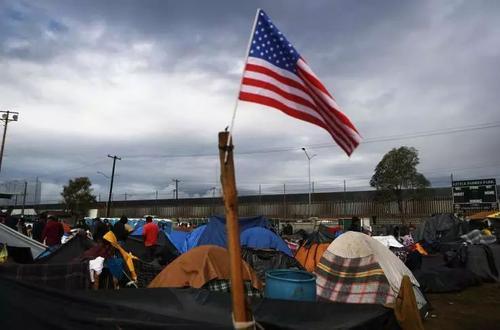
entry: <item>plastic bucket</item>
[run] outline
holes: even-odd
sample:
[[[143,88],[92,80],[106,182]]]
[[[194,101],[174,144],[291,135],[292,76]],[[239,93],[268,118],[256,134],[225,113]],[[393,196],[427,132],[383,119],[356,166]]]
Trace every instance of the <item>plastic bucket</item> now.
[[[273,299],[293,300],[304,301],[316,301],[316,276],[313,274],[305,271],[285,269],[271,270],[266,272],[265,297]]]

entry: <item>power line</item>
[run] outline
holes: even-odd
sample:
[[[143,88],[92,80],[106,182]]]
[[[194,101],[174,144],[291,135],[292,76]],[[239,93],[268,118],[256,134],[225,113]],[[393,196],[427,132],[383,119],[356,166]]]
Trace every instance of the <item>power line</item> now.
[[[485,123],[445,129],[424,131],[406,134],[368,138],[364,139],[361,144],[377,143],[416,138],[454,134],[464,132],[500,127],[500,122],[495,122],[491,123]],[[203,157],[214,157],[219,155],[215,153],[193,153],[191,154],[149,154],[125,155],[124,158],[180,158]],[[249,155],[258,154],[275,153],[299,150],[299,147],[281,147],[262,149],[243,151],[237,151],[237,155]],[[338,147],[332,143],[323,143],[321,144],[313,144],[306,147],[313,149],[332,148]]]

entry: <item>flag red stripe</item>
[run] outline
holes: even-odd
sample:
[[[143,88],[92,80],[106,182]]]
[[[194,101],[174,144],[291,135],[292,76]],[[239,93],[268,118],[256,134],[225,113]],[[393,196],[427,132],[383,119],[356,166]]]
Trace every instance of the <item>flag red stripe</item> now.
[[[329,93],[321,82],[314,76],[310,74],[307,70],[311,70],[310,69],[305,62],[297,66],[298,72],[303,81],[309,82],[313,86],[315,87],[327,95],[321,95],[321,93],[317,93],[321,98],[325,100],[325,99],[329,98],[336,104],[335,100]],[[359,135],[359,133],[355,127],[346,115],[340,111],[338,108],[328,104],[329,108],[335,112],[335,116],[347,126],[353,130]]]
[[[317,125],[323,128],[328,131],[328,129],[323,122],[312,116],[300,111],[298,111],[272,98],[256,94],[244,92],[240,92],[239,96],[239,100],[257,103],[278,109],[286,114],[298,119]]]
[[[351,130],[353,127],[352,123],[341,112],[334,108],[329,105],[325,100],[326,96],[321,94],[321,92],[314,89],[315,86],[312,85],[304,75],[303,80],[311,91],[309,95],[313,96],[315,101],[318,106],[325,110],[329,117],[334,121],[334,125],[338,128],[342,130],[343,134],[341,134],[349,140],[354,149],[359,144],[358,140],[352,135],[357,133],[356,129]],[[301,78],[303,72],[299,67],[298,73]],[[347,123],[343,120],[343,119],[347,119]]]
[[[257,72],[268,75],[269,76],[281,82],[282,83],[298,89],[304,90],[305,91],[304,85],[292,79],[285,77],[270,69],[260,65],[258,65],[247,63],[246,66],[245,70],[248,71],[252,71]]]
[[[318,112],[322,117],[328,125],[329,129],[329,132],[335,140],[341,147],[346,153],[350,154],[354,148],[353,142],[349,136],[343,129],[342,126],[337,123],[336,120],[322,102],[320,98],[316,95],[311,93],[311,94],[317,103],[317,108],[316,108]]]
[[[334,99],[332,95],[330,95],[330,94],[323,84],[313,75],[312,75],[308,72],[306,70],[302,70],[302,72],[307,78],[313,85],[324,93],[331,97],[333,99]],[[301,65],[297,65],[297,69],[301,69]],[[303,59],[302,62],[306,65],[307,65],[305,61]],[[301,61],[300,59],[299,62]]]
[[[289,93],[283,90],[276,85],[263,81],[255,79],[245,77],[242,81],[242,85],[248,85],[257,87],[269,90],[274,92],[291,101],[305,106],[311,108],[314,112],[316,105],[301,97],[295,94]]]

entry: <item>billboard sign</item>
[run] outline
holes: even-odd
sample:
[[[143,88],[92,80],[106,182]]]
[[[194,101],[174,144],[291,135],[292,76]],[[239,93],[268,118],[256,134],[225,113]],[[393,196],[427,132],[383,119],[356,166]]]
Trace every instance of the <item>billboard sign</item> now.
[[[453,202],[455,210],[475,210],[479,211],[484,210],[493,210],[497,209],[497,198],[496,179],[479,179],[477,180],[473,180],[453,181],[452,184]]]

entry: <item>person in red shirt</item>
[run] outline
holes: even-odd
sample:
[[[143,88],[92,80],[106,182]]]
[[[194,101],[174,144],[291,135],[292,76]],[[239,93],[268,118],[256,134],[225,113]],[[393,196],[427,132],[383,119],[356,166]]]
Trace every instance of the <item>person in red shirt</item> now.
[[[42,243],[45,239],[45,244],[52,249],[57,248],[61,243],[61,239],[64,234],[64,230],[63,226],[57,219],[53,217],[49,217],[48,221],[43,230],[42,235]]]
[[[148,261],[152,261],[155,255],[158,238],[159,228],[157,224],[153,223],[152,218],[149,215],[146,219],[146,223],[143,228],[143,234],[144,244],[146,248]]]

